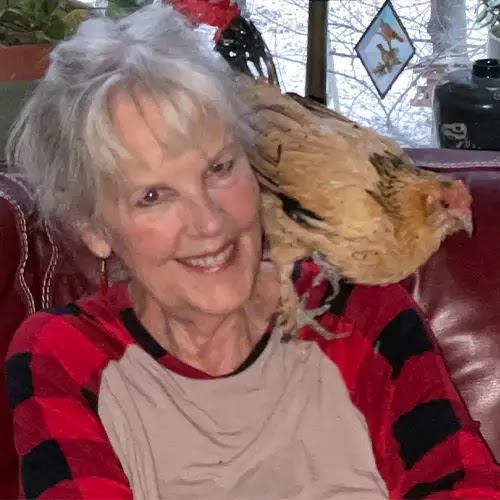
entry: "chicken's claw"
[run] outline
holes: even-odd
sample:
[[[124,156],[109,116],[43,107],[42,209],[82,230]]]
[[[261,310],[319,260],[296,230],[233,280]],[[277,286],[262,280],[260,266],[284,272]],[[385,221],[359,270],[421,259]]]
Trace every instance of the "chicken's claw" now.
[[[319,267],[319,272],[313,280],[313,287],[318,286],[325,278],[329,282],[333,290],[332,294],[324,300],[326,303],[330,303],[340,292],[340,273],[338,268],[334,265],[329,263],[321,252],[313,251],[311,256],[313,262]]]
[[[283,295],[280,300],[280,305],[278,310],[277,317],[276,325],[282,332],[281,342],[286,343],[297,337],[297,319],[292,311],[296,308],[292,306],[291,301],[287,300],[287,296],[283,297]]]
[[[314,309],[307,309],[300,307],[297,310],[296,316],[297,324],[297,328],[299,329],[305,326],[309,326],[310,327],[319,334],[323,336],[327,340],[331,340],[337,336],[330,332],[321,325],[315,318],[324,314],[330,307],[328,303],[322,306]]]
[[[345,333],[334,333],[329,331],[320,324],[315,318],[322,315],[329,310],[330,306],[328,303],[314,309],[307,309],[307,302],[310,294],[307,292],[301,296],[300,303],[296,311],[294,329],[284,329],[281,339],[281,343],[286,343],[297,337],[296,332],[305,326],[308,326],[327,340],[343,338],[349,335]]]

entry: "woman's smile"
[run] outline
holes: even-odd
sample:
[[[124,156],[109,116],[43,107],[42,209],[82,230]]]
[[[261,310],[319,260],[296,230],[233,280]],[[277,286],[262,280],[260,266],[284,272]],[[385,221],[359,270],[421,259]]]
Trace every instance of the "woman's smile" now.
[[[195,257],[176,259],[176,260],[191,271],[206,273],[212,273],[223,270],[230,266],[234,261],[237,255],[237,251],[238,247],[237,242],[233,241],[226,244],[221,248],[213,252],[208,252]]]

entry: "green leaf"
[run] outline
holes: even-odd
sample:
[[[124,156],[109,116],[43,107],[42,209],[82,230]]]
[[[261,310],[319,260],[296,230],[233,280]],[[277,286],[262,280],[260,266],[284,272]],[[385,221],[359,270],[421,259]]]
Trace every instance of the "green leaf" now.
[[[63,40],[65,36],[65,25],[63,21],[59,18],[54,16],[50,18],[49,22],[42,28],[41,33],[45,40],[53,42]]]
[[[79,26],[82,22],[88,18],[88,14],[87,10],[83,9],[75,9],[67,14],[61,19],[65,27],[65,36],[70,36],[76,32]]]
[[[40,2],[37,2],[37,0],[20,0],[19,3],[19,9],[27,15],[34,16],[38,15],[36,14],[41,11]]]
[[[87,18],[88,10],[82,7],[71,0],[0,0],[0,27],[1,43],[14,44],[45,42],[57,42],[74,33],[82,21]],[[8,2],[10,8],[5,8]]]
[[[25,15],[21,10],[12,8],[10,8],[5,10],[0,13],[0,25],[13,29],[17,28],[21,30],[23,29],[30,30],[33,28],[33,23],[30,17]]]
[[[18,5],[18,1],[16,0],[0,0],[0,10],[9,9],[7,8],[13,7],[17,7]]]
[[[142,4],[139,0],[109,0],[108,5],[106,11],[106,15],[113,18],[117,18],[132,13],[141,8]]]
[[[59,4],[59,0],[43,0],[44,12],[45,14],[50,15],[51,15],[58,6]]]

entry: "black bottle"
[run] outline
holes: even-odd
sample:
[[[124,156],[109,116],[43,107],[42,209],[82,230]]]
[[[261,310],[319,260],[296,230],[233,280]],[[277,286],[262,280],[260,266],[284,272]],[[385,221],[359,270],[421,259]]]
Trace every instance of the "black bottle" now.
[[[496,59],[482,59],[474,62],[471,69],[461,69],[452,72],[436,85],[433,98],[433,105],[435,129],[439,142],[440,147],[452,149],[463,149],[500,150],[500,61]]]

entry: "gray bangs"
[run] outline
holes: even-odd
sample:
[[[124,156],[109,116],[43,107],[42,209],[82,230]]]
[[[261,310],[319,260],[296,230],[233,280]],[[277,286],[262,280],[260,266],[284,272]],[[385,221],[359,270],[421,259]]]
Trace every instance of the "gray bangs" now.
[[[123,90],[137,102],[142,95],[158,103],[169,132],[167,137],[158,137],[159,143],[176,155],[211,130],[211,120],[218,119],[244,148],[254,147],[254,135],[243,116],[247,115],[248,109],[240,94],[237,78],[224,60],[213,50],[212,43],[190,28],[185,18],[171,7],[156,4],[145,8],[119,21],[103,18],[84,21],[74,37],[57,45],[52,52],[50,68],[24,107],[13,127],[6,151],[9,164],[19,170],[33,192],[41,217],[50,222],[58,221],[71,229],[95,216],[104,182],[115,182],[121,178],[117,170],[117,159],[129,156],[112,125],[113,92]]]
[[[222,124],[245,149],[253,145],[253,133],[240,118],[240,113],[235,112],[234,106],[242,107],[244,103],[232,103],[227,101],[227,92],[221,91],[220,85],[209,82],[203,82],[203,89],[211,88],[209,95],[201,95],[196,89],[170,85],[167,89],[163,88],[161,79],[156,86],[135,78],[132,82],[123,81],[115,82],[111,81],[91,103],[83,142],[94,146],[87,151],[91,164],[101,173],[108,177],[121,179],[117,167],[117,159],[130,157],[129,153],[121,142],[112,124],[112,107],[109,103],[111,94],[117,90],[124,91],[135,102],[138,112],[142,115],[142,108],[139,97],[146,96],[158,105],[168,132],[166,136],[157,134],[155,130],[151,131],[157,141],[169,154],[176,155],[193,146],[202,143],[204,138],[213,130],[214,122]]]

